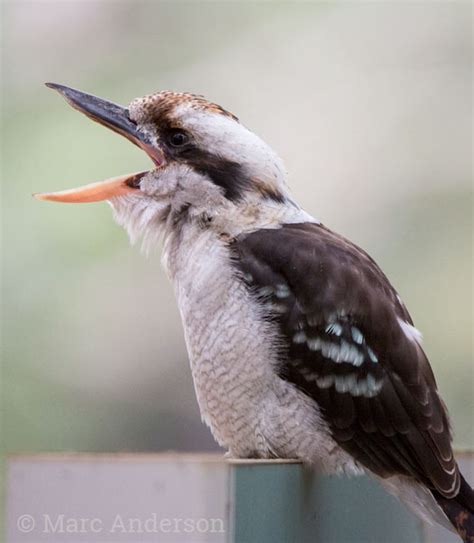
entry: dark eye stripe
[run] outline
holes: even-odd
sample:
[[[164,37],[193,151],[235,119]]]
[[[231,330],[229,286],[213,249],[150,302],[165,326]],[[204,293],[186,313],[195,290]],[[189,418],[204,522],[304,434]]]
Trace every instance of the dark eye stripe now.
[[[192,138],[192,134],[188,134],[185,130],[170,126],[161,126],[160,142],[169,159],[186,164],[200,174],[205,176],[215,184],[223,189],[225,197],[234,202],[241,200],[246,192],[252,190],[260,192],[264,198],[268,198],[278,202],[284,202],[283,195],[258,186],[256,182],[251,179],[241,164],[218,155],[210,153],[204,149],[197,147]],[[185,144],[179,145],[173,145],[170,141],[171,136],[179,133],[188,138]]]
[[[240,164],[212,154],[198,148],[194,147],[184,154],[183,158],[187,164],[191,166],[197,172],[208,177],[212,182],[223,189],[225,197],[232,201],[239,201],[243,196],[245,191],[251,188],[251,182]]]

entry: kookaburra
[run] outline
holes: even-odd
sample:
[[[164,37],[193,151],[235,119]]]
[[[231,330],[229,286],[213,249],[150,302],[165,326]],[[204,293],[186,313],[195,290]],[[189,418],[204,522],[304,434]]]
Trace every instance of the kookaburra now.
[[[474,541],[473,491],[461,474],[453,454],[448,416],[417,331],[403,302],[379,267],[363,250],[314,219],[289,196],[283,163],[270,147],[223,108],[194,94],[163,91],[137,99],[126,108],[59,84],[47,84],[61,93],[74,108],[130,140],[148,154],[155,166],[149,171],[125,175],[76,189],[35,195],[39,199],[63,202],[109,201],[119,224],[124,226],[133,242],[140,239],[150,251],[162,240],[163,264],[173,285],[183,323],[196,393],[202,416],[218,443],[236,458],[294,458],[329,473],[370,473],[424,519],[455,528],[466,541]]]

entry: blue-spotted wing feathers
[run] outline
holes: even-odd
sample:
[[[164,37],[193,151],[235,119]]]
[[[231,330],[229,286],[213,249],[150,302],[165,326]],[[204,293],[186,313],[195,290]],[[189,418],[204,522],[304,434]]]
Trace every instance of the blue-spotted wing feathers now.
[[[445,496],[455,496],[459,487],[459,473],[452,453],[450,430],[446,411],[439,397],[432,371],[421,347],[414,337],[410,337],[400,323],[412,324],[411,318],[390,283],[372,259],[356,246],[321,225],[306,223],[285,225],[278,229],[260,230],[236,239],[231,246],[237,271],[279,329],[282,342],[280,376],[298,387],[317,402],[337,442],[363,465],[384,478],[398,473],[412,476]]]

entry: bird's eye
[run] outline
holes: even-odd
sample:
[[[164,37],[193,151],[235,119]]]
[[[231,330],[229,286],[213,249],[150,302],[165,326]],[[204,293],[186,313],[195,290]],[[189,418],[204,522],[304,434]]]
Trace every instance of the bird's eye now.
[[[171,146],[176,147],[181,147],[185,145],[189,142],[189,137],[187,133],[182,130],[176,129],[170,132],[168,136],[168,141]]]

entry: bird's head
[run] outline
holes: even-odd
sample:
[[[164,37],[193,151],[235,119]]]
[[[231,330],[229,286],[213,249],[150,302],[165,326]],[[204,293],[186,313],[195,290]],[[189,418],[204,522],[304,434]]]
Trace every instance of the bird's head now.
[[[108,200],[114,209],[118,222],[127,228],[131,239],[156,237],[163,225],[174,225],[187,220],[210,224],[214,222],[238,232],[240,223],[250,225],[252,221],[258,222],[263,207],[277,208],[288,201],[284,170],[281,160],[266,143],[242,125],[236,117],[219,106],[193,94],[164,91],[136,99],[126,108],[85,93],[58,84],[46,84],[61,93],[72,106],[94,120],[127,138],[146,152],[154,163],[154,168],[149,171],[120,176],[74,189],[58,192],[37,194],[36,198],[62,202],[89,202]]]

